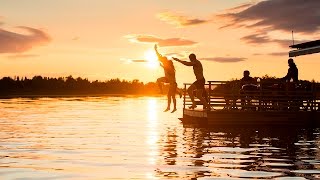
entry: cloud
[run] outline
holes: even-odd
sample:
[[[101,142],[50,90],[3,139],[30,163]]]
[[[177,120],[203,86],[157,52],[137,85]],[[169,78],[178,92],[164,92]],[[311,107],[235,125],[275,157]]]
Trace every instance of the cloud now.
[[[185,16],[170,12],[163,12],[158,14],[157,13],[157,18],[161,19],[160,20],[176,26],[177,27],[182,27],[198,25],[210,22],[212,20],[208,20],[195,18]]]
[[[248,28],[266,28],[274,30],[279,30],[287,32],[291,32],[292,30],[296,32],[305,34],[317,32],[320,26],[320,1],[316,0],[269,0],[265,1],[261,1],[258,3],[248,7],[241,11],[237,12],[229,12],[222,14],[218,15],[218,17],[228,19],[232,21],[224,27],[232,26],[244,26]],[[234,9],[238,9],[237,7]]]
[[[52,40],[51,39],[48,34],[41,30],[29,27],[21,26],[18,27],[18,28],[26,31],[30,34],[21,34],[14,32],[8,31],[0,28],[0,53],[20,53],[25,52],[33,48],[33,47],[43,45],[48,43]]]
[[[201,58],[201,60],[210,61],[212,61],[222,63],[232,63],[244,61],[248,58],[234,57],[210,57],[208,58]]]
[[[275,56],[287,56],[288,57],[289,56],[288,52],[272,52],[274,53],[270,53],[266,55]]]
[[[138,59],[134,59],[129,61],[133,62],[142,63],[149,62],[146,60]]]
[[[150,35],[129,35],[125,37],[127,38],[131,41],[137,43],[154,43],[158,44],[158,45],[163,47],[170,46],[189,46],[197,44],[197,42],[185,39],[179,38],[174,38],[164,39],[160,38]]]
[[[10,55],[6,57],[9,59],[20,59],[31,58],[35,58],[39,56],[40,55],[30,54],[13,54],[15,55]]]
[[[271,37],[266,34],[262,33],[256,33],[258,34],[253,34],[242,37],[241,40],[246,43],[256,45],[263,45],[269,43],[275,43],[282,47],[287,48],[293,43],[292,40],[284,39],[275,39],[269,38]],[[295,41],[296,44],[304,42],[302,41]]]
[[[150,62],[145,59],[135,59],[125,58],[121,58],[120,61],[121,61],[125,64],[138,63],[145,63]]]
[[[2,16],[0,16],[0,26],[4,24],[5,23],[1,20],[5,18]]]
[[[252,3],[245,3],[247,4],[242,4],[242,5],[231,8],[226,10],[227,11],[235,12],[236,11],[241,11],[246,9],[253,5]]]
[[[76,36],[72,38],[73,41],[77,41],[81,38],[77,36]]]
[[[267,43],[271,42],[270,38],[266,35],[260,34],[251,34],[253,35],[248,35],[241,38],[241,40],[249,44],[256,44]]]

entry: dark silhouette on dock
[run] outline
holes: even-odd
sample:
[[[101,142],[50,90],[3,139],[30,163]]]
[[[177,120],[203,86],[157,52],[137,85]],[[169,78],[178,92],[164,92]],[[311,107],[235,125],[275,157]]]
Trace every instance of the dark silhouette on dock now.
[[[190,62],[180,60],[177,58],[172,58],[176,61],[181,63],[186,66],[192,66],[196,79],[196,80],[187,90],[189,95],[192,102],[192,105],[188,108],[192,109],[196,108],[196,103],[194,99],[194,91],[196,91],[196,97],[200,100],[203,105],[204,109],[210,110],[211,108],[208,104],[207,98],[203,96],[204,94],[205,88],[204,86],[206,81],[203,74],[203,68],[201,62],[197,59],[195,54],[190,54],[189,56]]]
[[[165,77],[158,78],[157,81],[159,88],[162,94],[162,84],[164,83],[168,83],[169,85],[169,89],[167,95],[167,108],[165,109],[165,113],[166,112],[170,110],[171,100],[171,98],[174,106],[174,110],[173,108],[172,113],[176,111],[177,110],[176,105],[176,100],[175,96],[177,91],[177,86],[175,74],[175,69],[172,61],[167,59],[167,57],[163,56],[159,53],[157,49],[157,45],[155,45],[154,48],[157,56],[160,63],[160,65],[164,70]],[[179,92],[181,98],[181,91],[180,93]]]
[[[290,82],[291,78],[293,82],[298,82],[298,69],[296,65],[293,60],[294,59],[289,58],[291,59],[288,59],[288,65],[289,67],[287,75],[281,79],[289,82]]]
[[[260,88],[255,84],[257,84],[257,80],[250,76],[250,72],[247,70],[246,69],[243,73],[243,77],[240,81],[241,84],[240,95],[242,97],[241,99],[241,103],[243,110],[246,109],[250,109],[251,104],[251,100],[255,94],[255,90],[256,91]]]

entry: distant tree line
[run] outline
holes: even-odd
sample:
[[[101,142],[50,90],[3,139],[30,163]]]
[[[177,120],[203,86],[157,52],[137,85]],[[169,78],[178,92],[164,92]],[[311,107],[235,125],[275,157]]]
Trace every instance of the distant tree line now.
[[[112,79],[104,81],[90,81],[86,78],[84,79],[80,77],[74,79],[72,76],[55,78],[45,77],[39,76],[35,76],[30,79],[26,77],[23,78],[19,77],[10,78],[12,77],[3,77],[0,81],[0,96],[21,95],[70,95],[103,94],[136,94],[151,95],[158,94],[159,92],[157,84],[153,82],[145,83],[135,80],[130,81],[117,79]]]

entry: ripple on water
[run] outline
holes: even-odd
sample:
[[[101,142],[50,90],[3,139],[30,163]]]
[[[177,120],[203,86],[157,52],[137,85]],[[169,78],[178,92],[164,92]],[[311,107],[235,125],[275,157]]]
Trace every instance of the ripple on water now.
[[[225,177],[226,176],[236,178],[271,178],[281,176],[284,174],[282,173],[275,172],[257,171],[250,171],[239,169],[215,169],[214,168],[213,173],[219,176]]]
[[[194,125],[184,125],[176,118],[181,117],[181,109],[176,113],[162,113],[163,109],[166,105],[166,98],[144,97],[134,97],[130,98],[122,97],[73,97],[69,98],[54,98],[16,99],[0,100],[0,161],[0,179],[122,179],[189,179],[194,178],[199,180],[222,179],[230,180],[245,179],[272,179],[285,180],[289,179],[298,180],[309,178],[319,179],[319,129],[286,131],[282,127],[279,131],[275,127],[264,129],[244,127],[245,128],[218,128],[198,127]],[[178,105],[182,104],[181,99]]]
[[[320,174],[320,170],[295,170],[291,171],[292,173],[301,174]]]

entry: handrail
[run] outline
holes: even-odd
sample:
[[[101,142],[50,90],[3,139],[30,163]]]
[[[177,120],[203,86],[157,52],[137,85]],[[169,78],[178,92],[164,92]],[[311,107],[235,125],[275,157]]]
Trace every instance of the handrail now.
[[[270,111],[268,110],[277,111],[287,110],[304,111],[320,111],[320,83],[302,82],[293,83],[291,82],[267,81],[262,80],[256,85],[257,89],[248,91],[242,89],[240,81],[236,80],[237,81],[209,81],[205,85],[209,100],[208,103],[211,107],[223,109],[227,110],[250,109],[257,111]],[[183,109],[186,109],[186,105],[192,105],[189,95],[187,94],[187,90],[191,83],[184,83],[184,88]],[[200,104],[199,99],[195,103]]]

